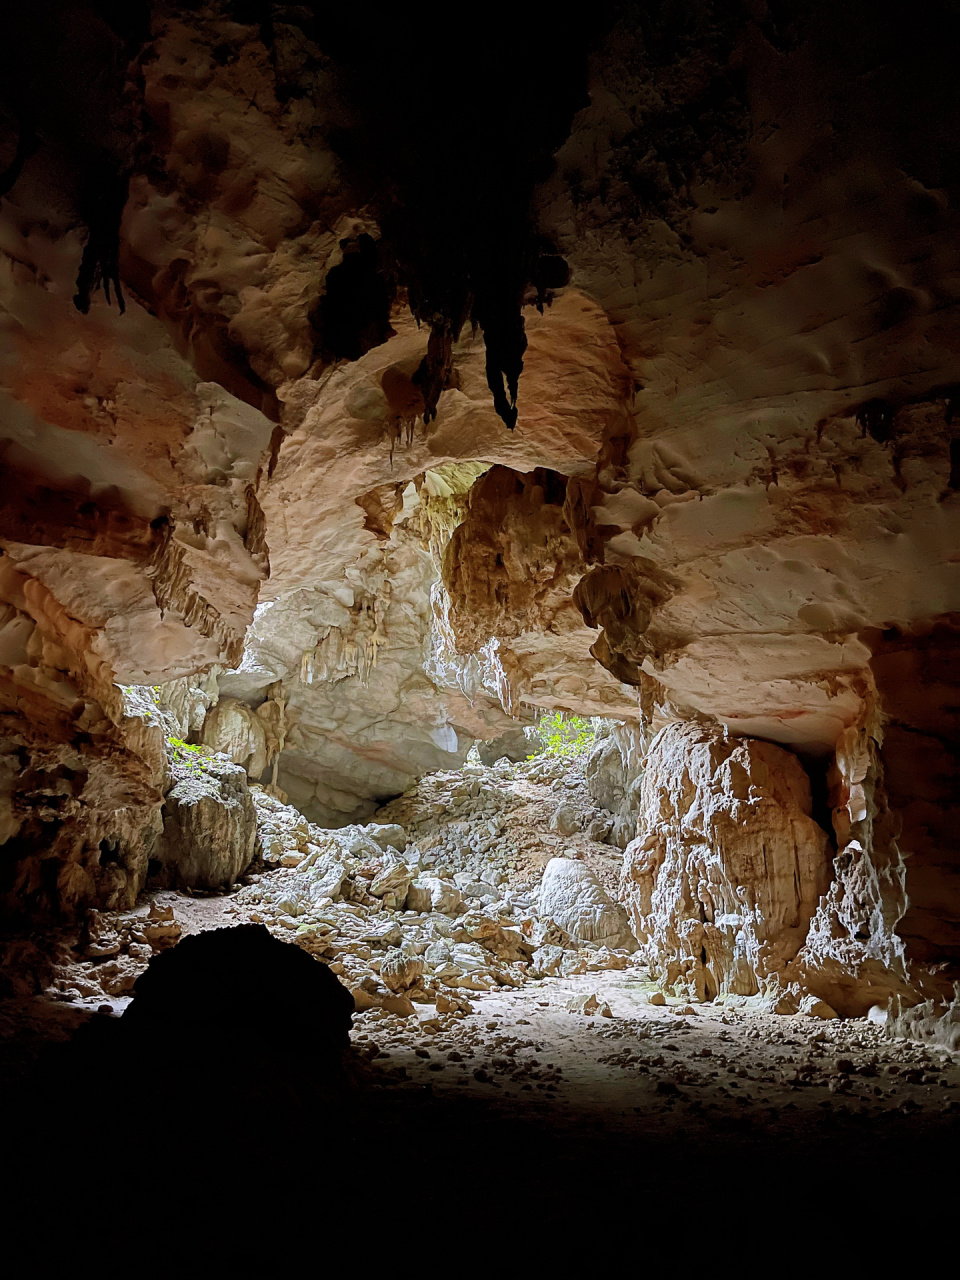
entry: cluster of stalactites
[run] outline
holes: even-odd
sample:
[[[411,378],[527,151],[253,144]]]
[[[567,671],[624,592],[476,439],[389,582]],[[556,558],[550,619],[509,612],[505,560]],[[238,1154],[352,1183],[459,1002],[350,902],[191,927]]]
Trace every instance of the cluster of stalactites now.
[[[363,685],[367,684],[372,670],[376,667],[379,647],[384,640],[383,607],[378,597],[362,601],[354,612],[355,620],[353,627],[346,633],[339,626],[330,626],[323,629],[314,648],[304,651],[301,659],[300,676],[302,683],[310,685],[316,682],[336,681],[356,676]]]
[[[391,465],[392,464],[396,448],[401,443],[408,448],[413,442],[415,429],[418,419],[417,415],[412,416],[398,416],[388,419],[385,428],[389,443]]]

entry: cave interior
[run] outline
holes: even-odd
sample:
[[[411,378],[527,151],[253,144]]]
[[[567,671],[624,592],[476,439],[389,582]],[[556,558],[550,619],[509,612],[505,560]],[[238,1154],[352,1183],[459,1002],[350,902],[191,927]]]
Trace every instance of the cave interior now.
[[[150,1205],[174,1185],[193,1202],[234,1189],[319,1191],[328,1208],[377,1168],[413,1214],[485,1215],[517,1192],[540,1218],[656,1202],[648,1170],[678,1185],[709,1164],[743,1174],[789,1159],[798,1188],[847,1198],[876,1183],[878,1160],[950,1197],[960,1064],[960,150],[953,0],[898,6],[804,0],[606,0],[566,11],[492,1],[467,15],[443,6],[285,4],[257,0],[39,0],[6,12],[0,52],[0,1060],[24,1207],[44,1214],[50,1165],[103,1164],[129,1133],[152,1133]]]

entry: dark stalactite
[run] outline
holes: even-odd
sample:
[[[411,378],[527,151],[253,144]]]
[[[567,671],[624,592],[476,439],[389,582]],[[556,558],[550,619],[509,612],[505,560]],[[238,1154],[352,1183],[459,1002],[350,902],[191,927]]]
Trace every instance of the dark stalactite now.
[[[111,301],[110,291],[112,283],[120,313],[125,312],[125,303],[121,287],[119,265],[120,237],[120,225],[129,187],[129,173],[118,174],[110,172],[109,161],[104,161],[100,175],[89,175],[84,202],[84,219],[88,228],[88,236],[83,252],[76,284],[77,292],[72,301],[82,314],[88,314],[92,293],[102,286],[107,303]]]
[[[310,319],[319,335],[318,347],[335,359],[356,360],[372,348],[388,340],[395,333],[390,324],[390,308],[395,292],[395,281],[382,268],[378,243],[368,234],[361,234],[356,239],[341,242],[343,261],[328,272],[325,291]]]
[[[426,356],[416,376],[430,422],[452,374],[452,348],[468,320],[481,330],[486,348],[486,374],[496,410],[509,428],[516,425],[518,385],[526,346],[522,309],[532,294],[540,307],[568,275],[554,248],[546,247],[547,266],[540,270],[544,249],[532,212],[533,190],[550,173],[554,152],[566,137],[574,112],[586,103],[587,54],[611,18],[604,3],[573,23],[557,24],[500,3],[487,7],[465,40],[452,30],[448,12],[436,5],[396,12],[361,2],[335,13],[315,7],[308,33],[335,62],[344,123],[335,140],[344,168],[377,215],[385,253],[391,254],[414,316],[430,329]],[[411,90],[411,69],[415,66],[424,73]]]
[[[112,292],[122,313],[125,305],[120,280],[120,225],[137,150],[141,87],[136,63],[149,37],[152,6],[145,0],[81,0],[69,5],[53,0],[40,0],[27,11],[11,11],[0,59],[0,110],[19,125],[16,153],[0,180],[0,195],[11,194],[32,157],[41,152],[41,165],[52,171],[65,204],[87,234],[76,283],[75,306],[87,314],[93,293],[102,287],[109,303]]]

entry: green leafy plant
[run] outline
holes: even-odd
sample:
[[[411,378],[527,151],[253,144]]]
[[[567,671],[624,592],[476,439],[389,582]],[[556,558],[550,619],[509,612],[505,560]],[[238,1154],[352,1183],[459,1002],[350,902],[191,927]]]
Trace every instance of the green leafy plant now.
[[[191,772],[202,772],[204,758],[214,754],[209,747],[187,743],[180,739],[169,736],[166,740],[169,754],[176,765],[187,769]]]
[[[593,745],[595,738],[595,726],[592,720],[556,711],[543,714],[538,725],[538,732],[544,744],[544,753],[554,755],[580,755],[586,753]]]

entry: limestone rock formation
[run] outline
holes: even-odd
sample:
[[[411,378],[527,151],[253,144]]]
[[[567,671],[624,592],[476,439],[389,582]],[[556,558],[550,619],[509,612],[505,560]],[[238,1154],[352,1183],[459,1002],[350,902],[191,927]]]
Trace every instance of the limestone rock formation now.
[[[221,698],[210,710],[204,720],[201,737],[202,742],[216,752],[225,755],[235,763],[242,766],[250,780],[258,781],[266,769],[268,761],[267,733],[263,721],[245,704],[231,698]]]
[[[223,749],[237,768],[237,795],[171,798],[170,834],[241,810],[244,773],[302,811],[266,833],[288,864],[328,855],[316,825],[350,828],[431,772],[461,767],[473,740],[500,739],[547,707],[619,721],[591,768],[596,800],[614,816],[608,838],[630,847],[626,884],[643,944],[671,982],[703,996],[786,980],[845,1014],[888,999],[946,998],[960,955],[956,803],[960,500],[959,107],[941,8],[710,3],[594,6],[561,23],[497,10],[454,52],[431,14],[233,4],[116,6],[79,1],[12,13],[0,58],[0,896],[4,912],[48,922],[133,905],[154,860],[171,876],[229,878],[247,855],[247,836],[215,874],[198,870],[193,834],[160,839],[169,739]],[[361,878],[396,905],[430,869],[402,850]],[[797,757],[816,781],[816,824]],[[487,875],[475,848],[463,870]],[[272,836],[296,826],[295,849]]]
[[[435,588],[439,574],[430,540],[443,516],[432,511],[428,488],[445,490],[440,506],[455,494],[456,473],[441,469],[424,479],[419,494],[414,484],[400,485],[401,500],[389,532],[364,550],[343,540],[345,576],[292,592],[258,610],[240,667],[217,677],[228,710],[211,709],[203,739],[259,765],[260,757],[251,754],[258,720],[265,724],[265,752],[272,762],[270,776],[312,821],[334,826],[367,819],[380,802],[407,789],[422,774],[461,763],[475,737],[493,736],[513,724],[490,681],[474,680],[447,659],[437,627]],[[247,729],[237,725],[234,745],[223,719],[244,716]]]
[[[593,873],[583,863],[564,858],[554,858],[546,865],[539,891],[539,909],[541,917],[550,918],[573,938],[613,948],[635,947],[626,913],[622,906],[611,899]]]
[[[810,782],[795,756],[767,742],[734,739],[710,725],[677,724],[664,727],[651,744],[643,779],[640,833],[625,852],[622,887],[635,933],[654,972],[664,984],[700,1001],[724,994],[754,995],[782,973],[806,940],[808,928],[831,876],[829,838],[811,817]]]
[[[233,884],[252,862],[257,844],[256,809],[247,785],[245,770],[222,756],[180,750],[172,765],[174,784],[165,798],[163,834],[153,855],[157,864],[155,879],[157,883],[181,888],[210,889]]]
[[[586,783],[591,796],[597,804],[615,816],[606,839],[623,849],[634,838],[641,805],[642,760],[648,736],[642,726],[628,722],[611,721],[597,737],[585,766]]]

